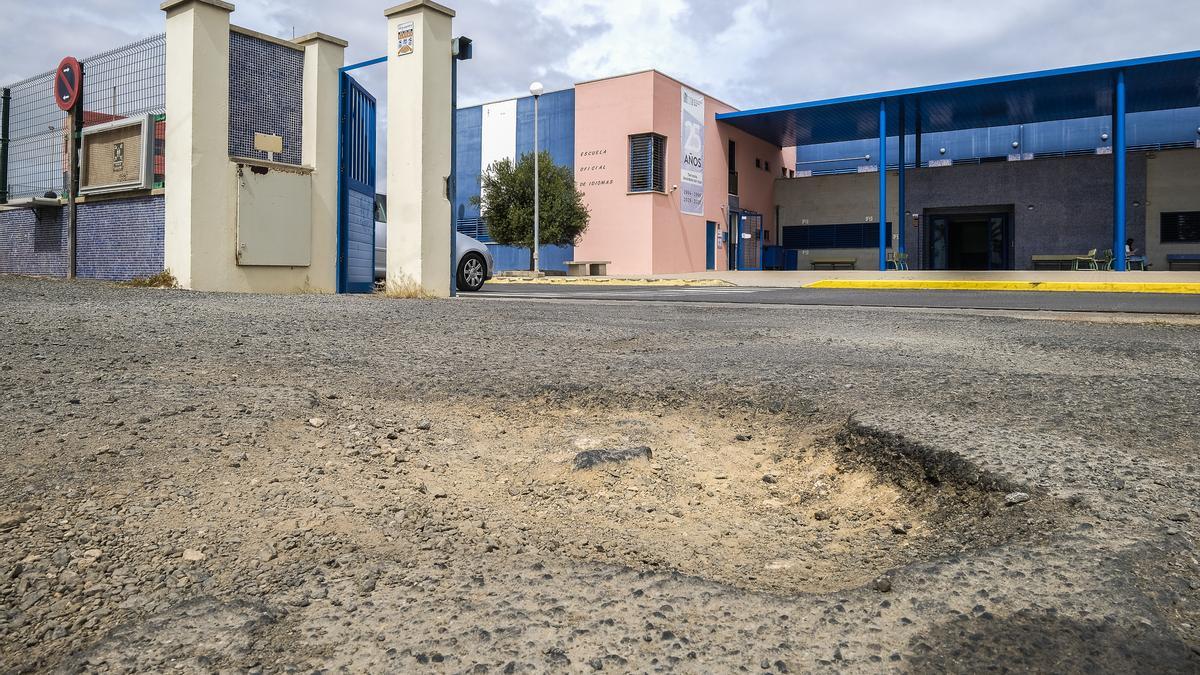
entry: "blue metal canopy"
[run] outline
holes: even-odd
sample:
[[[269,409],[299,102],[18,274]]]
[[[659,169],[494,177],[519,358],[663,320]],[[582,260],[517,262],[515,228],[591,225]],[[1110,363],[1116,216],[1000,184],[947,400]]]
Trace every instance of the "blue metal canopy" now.
[[[720,114],[716,119],[782,147],[847,141],[879,137],[880,103],[887,109],[887,136],[898,136],[902,119],[905,134],[937,132],[1113,115],[1117,74],[1124,72],[1128,113],[1193,107],[1200,105],[1200,51],[1190,52],[996,77]]]

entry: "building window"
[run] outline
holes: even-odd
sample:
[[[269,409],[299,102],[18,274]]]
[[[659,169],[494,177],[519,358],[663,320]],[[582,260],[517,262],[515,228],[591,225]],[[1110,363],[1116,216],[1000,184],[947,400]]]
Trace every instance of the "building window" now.
[[[1165,212],[1161,214],[1161,220],[1160,239],[1161,243],[1173,243],[1200,242],[1200,211],[1192,211],[1190,212]]]
[[[630,137],[630,159],[629,192],[665,192],[665,137],[657,134],[638,134]]]
[[[782,228],[782,245],[789,249],[870,249],[879,247],[879,228],[877,223],[851,223],[845,224],[790,226]],[[892,222],[886,225],[886,240],[890,243],[892,239]]]
[[[770,173],[771,169],[769,161],[764,161],[764,170]]]
[[[729,172],[728,185],[728,195],[738,195],[738,176],[736,166],[736,145],[733,140],[729,140],[728,145],[728,168]]]
[[[755,161],[755,167],[761,169],[762,167],[760,158],[756,158]]]

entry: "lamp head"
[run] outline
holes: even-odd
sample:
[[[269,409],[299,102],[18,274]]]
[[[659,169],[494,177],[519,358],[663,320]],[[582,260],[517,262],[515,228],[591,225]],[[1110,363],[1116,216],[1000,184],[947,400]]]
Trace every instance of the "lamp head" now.
[[[530,93],[535,97],[540,97],[544,92],[544,85],[540,82],[533,82],[529,88]]]

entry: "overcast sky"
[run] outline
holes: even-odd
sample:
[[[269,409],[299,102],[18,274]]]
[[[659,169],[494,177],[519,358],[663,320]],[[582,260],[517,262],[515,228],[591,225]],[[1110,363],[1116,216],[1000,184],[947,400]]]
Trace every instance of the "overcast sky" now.
[[[565,88],[577,81],[654,67],[738,107],[747,108],[932,83],[1132,57],[1200,49],[1200,13],[1194,0],[919,0],[912,2],[875,0],[447,0],[458,13],[454,31],[475,39],[475,60],[460,68],[460,103],[468,104],[521,95],[533,79],[541,79],[549,89]],[[63,55],[83,57],[165,30],[158,0],[0,0],[0,83],[9,83],[52,68]],[[351,41],[347,62],[383,55],[387,38],[382,11],[393,3],[370,0],[235,0],[234,23],[284,38],[319,30]],[[382,67],[363,74],[378,92]]]

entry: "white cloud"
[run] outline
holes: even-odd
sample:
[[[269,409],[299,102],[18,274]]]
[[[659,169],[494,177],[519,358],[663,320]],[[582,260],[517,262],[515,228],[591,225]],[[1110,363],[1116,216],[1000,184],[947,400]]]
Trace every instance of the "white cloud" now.
[[[1183,0],[1014,0],[990,3],[943,0],[901,3],[884,0],[744,0],[448,0],[458,12],[455,30],[476,40],[476,59],[461,68],[460,100],[467,104],[522,94],[531,80],[540,79],[551,88],[569,87],[575,81],[656,67],[737,106],[749,107],[1196,48],[1200,16]],[[6,13],[0,31],[0,82],[9,82],[49,69],[64,55],[86,56],[163,30],[163,16],[156,3],[143,0],[63,0],[51,19],[41,1],[3,0]],[[347,61],[367,59],[385,52],[386,32],[382,12],[389,3],[367,0],[238,0],[234,22],[283,38],[318,30],[351,40]],[[382,69],[359,73],[377,92],[382,90]]]

